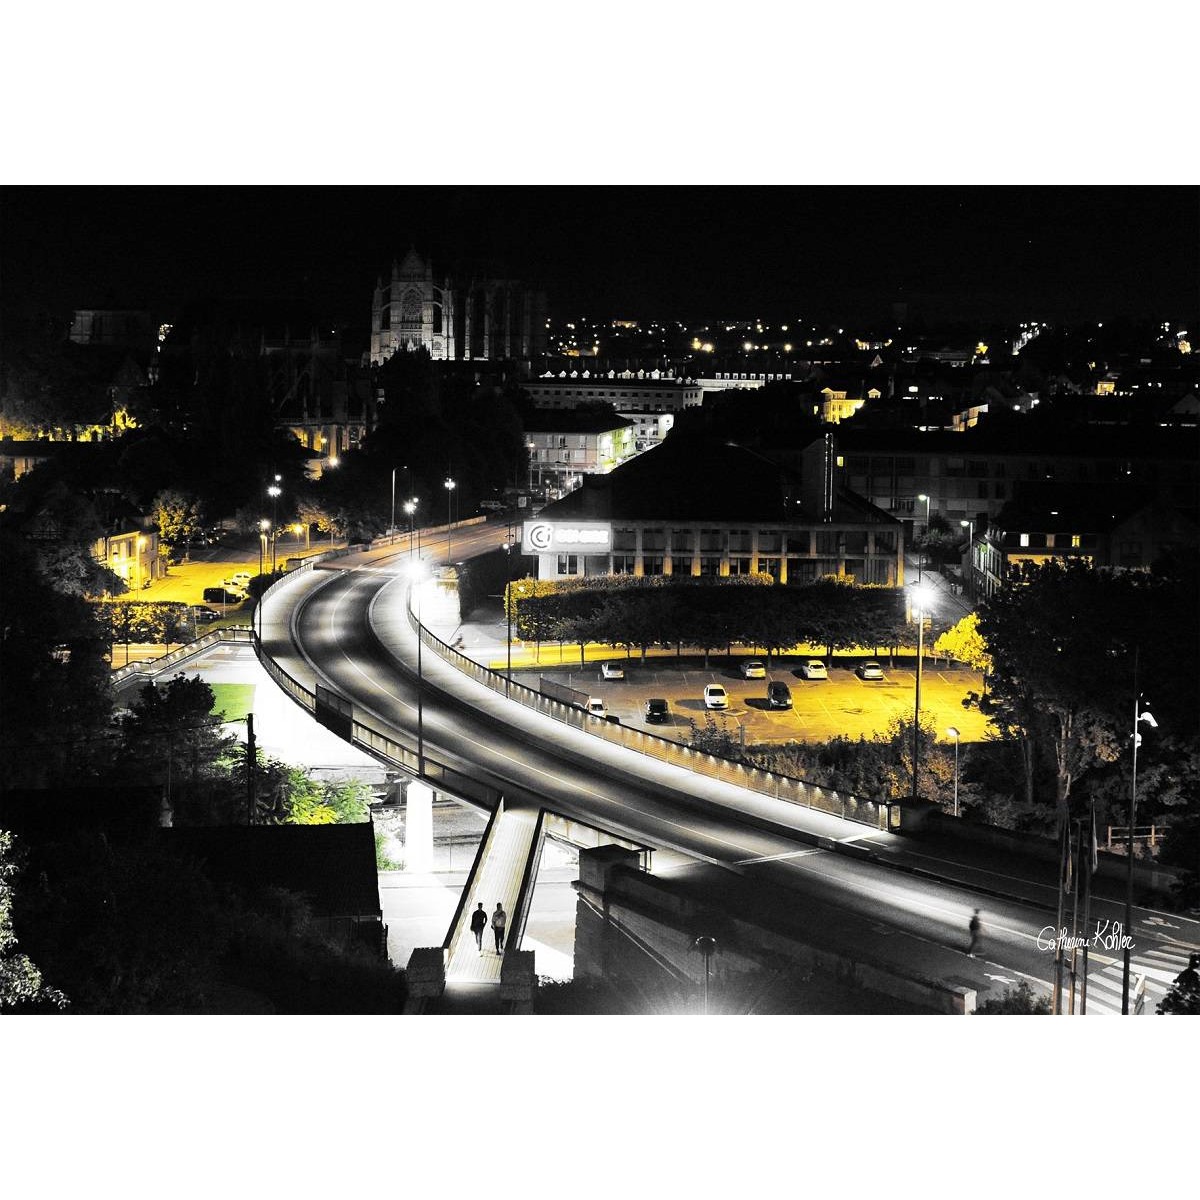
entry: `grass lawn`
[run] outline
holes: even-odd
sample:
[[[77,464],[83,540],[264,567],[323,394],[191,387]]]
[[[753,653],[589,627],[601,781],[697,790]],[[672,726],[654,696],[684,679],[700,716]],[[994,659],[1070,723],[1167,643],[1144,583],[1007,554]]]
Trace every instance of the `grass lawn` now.
[[[255,689],[255,684],[227,683],[215,683],[210,685],[214,694],[213,713],[221,716],[227,722],[242,720],[252,711]]]

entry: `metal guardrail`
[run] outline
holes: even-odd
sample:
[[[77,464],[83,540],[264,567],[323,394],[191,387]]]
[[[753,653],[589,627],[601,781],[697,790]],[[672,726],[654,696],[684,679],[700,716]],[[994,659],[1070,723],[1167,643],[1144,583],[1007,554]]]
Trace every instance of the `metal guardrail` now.
[[[474,661],[441,639],[417,621],[411,606],[411,588],[406,605],[410,625],[428,647],[450,665],[492,690],[556,720],[604,740],[647,755],[662,761],[769,797],[876,828],[899,828],[900,805],[877,802],[724,758],[627,726],[610,722],[538,692]]]

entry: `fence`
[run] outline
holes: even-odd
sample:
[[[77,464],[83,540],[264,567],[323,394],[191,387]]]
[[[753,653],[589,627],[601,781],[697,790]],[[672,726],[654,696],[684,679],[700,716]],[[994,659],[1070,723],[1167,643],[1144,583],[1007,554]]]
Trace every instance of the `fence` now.
[[[1120,827],[1109,825],[1107,829],[1107,838],[1106,849],[1110,851],[1114,850],[1121,851],[1128,845],[1129,827]],[[1166,827],[1160,828],[1155,825],[1149,826],[1133,826],[1133,837],[1135,842],[1148,842],[1152,849],[1156,847],[1158,838],[1162,836]]]

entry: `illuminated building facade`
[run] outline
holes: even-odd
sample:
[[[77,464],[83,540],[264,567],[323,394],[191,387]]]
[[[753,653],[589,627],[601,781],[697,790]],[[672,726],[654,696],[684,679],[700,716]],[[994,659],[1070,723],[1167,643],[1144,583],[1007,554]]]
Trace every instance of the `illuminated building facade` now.
[[[372,302],[370,361],[377,366],[398,351],[425,350],[435,360],[530,360],[544,354],[546,343],[546,296],[515,280],[495,279],[456,280],[444,275],[435,276],[432,264],[411,248],[402,261],[393,263],[390,280],[377,279]]]

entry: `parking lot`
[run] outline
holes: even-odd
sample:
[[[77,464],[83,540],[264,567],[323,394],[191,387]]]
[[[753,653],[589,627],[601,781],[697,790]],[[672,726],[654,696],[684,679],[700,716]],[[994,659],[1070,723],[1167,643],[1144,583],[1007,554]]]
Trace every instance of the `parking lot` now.
[[[892,669],[883,659],[884,680],[864,682],[854,674],[854,662],[839,663],[837,659],[826,680],[807,680],[799,677],[799,658],[773,664],[765,679],[743,679],[735,661],[711,659],[707,670],[701,660],[659,658],[617,660],[626,672],[624,681],[600,679],[600,664],[589,662],[585,668],[514,672],[532,687],[540,675],[605,700],[609,713],[626,724],[681,741],[689,740],[692,720],[703,726],[706,714],[702,696],[705,684],[720,683],[728,692],[728,709],[713,712],[714,719],[747,742],[824,741],[836,736],[871,738],[884,733],[894,717],[912,718],[914,705],[915,669],[910,660]],[[983,740],[988,723],[976,709],[963,709],[961,701],[968,691],[981,691],[981,675],[964,668],[946,668],[927,662],[922,671],[922,712],[933,717],[941,740],[950,740],[944,730],[956,726],[964,742]],[[774,679],[786,683],[792,693],[793,709],[768,709],[767,684]],[[650,696],[667,698],[671,711],[665,723],[646,723],[643,704]]]

